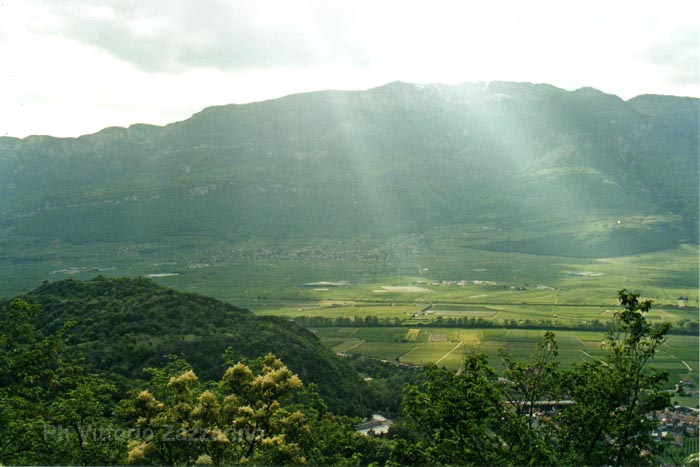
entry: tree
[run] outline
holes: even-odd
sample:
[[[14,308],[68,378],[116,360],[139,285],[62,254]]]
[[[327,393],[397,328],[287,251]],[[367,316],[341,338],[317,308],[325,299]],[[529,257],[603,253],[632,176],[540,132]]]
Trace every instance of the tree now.
[[[311,429],[308,416],[294,400],[301,393],[303,386],[301,380],[273,355],[269,354],[248,364],[239,362],[228,368],[219,383],[203,385],[186,362],[175,360],[164,369],[149,369],[152,378],[148,389],[139,392],[123,404],[123,412],[127,420],[135,423],[141,433],[149,433],[144,439],[132,441],[129,451],[129,462],[173,465],[180,464],[210,463],[215,465],[234,464],[296,465],[306,463],[302,448],[308,442]]]
[[[505,413],[501,390],[496,381],[494,370],[489,366],[483,354],[472,353],[465,357],[463,368],[458,373],[429,364],[425,369],[426,381],[419,386],[408,386],[404,395],[404,411],[407,416],[404,432],[408,431],[408,438],[399,439],[392,453],[393,460],[401,464],[416,465],[503,465],[501,440],[498,435],[500,423]]]
[[[603,357],[575,365],[568,371],[558,369],[556,341],[553,334],[548,332],[529,361],[518,361],[506,350],[498,352],[506,368],[500,383],[483,355],[471,354],[465,358],[464,367],[456,372],[430,365],[425,368],[426,381],[419,386],[408,386],[404,396],[404,410],[408,420],[395,431],[399,435],[392,453],[393,461],[413,465],[443,464],[464,465],[641,465],[653,463],[653,454],[661,447],[650,438],[656,423],[651,413],[669,406],[670,394],[663,388],[668,375],[649,366],[659,346],[664,343],[670,324],[651,325],[644,316],[651,309],[651,301],[638,301],[638,296],[622,289],[618,296],[623,309],[616,313],[613,328],[605,337]],[[543,406],[558,407],[545,412]]]
[[[502,390],[509,409],[504,416],[501,431],[503,441],[506,446],[508,462],[517,465],[555,465],[556,454],[554,449],[556,429],[549,418],[542,413],[542,404],[546,405],[561,398],[559,382],[560,374],[558,366],[558,348],[554,334],[548,331],[537,345],[535,353],[528,362],[518,361],[507,349],[499,349],[499,355],[506,368],[503,373]]]
[[[87,464],[112,464],[120,460],[118,441],[109,436],[97,435],[92,431],[108,427],[108,402],[115,388],[98,375],[90,375],[83,362],[65,355],[67,332],[71,325],[67,323],[55,334],[43,336],[35,329],[34,322],[40,311],[40,307],[16,298],[7,304],[0,321],[0,463]]]
[[[0,322],[0,463],[17,463],[30,462],[32,452],[41,446],[47,403],[55,381],[55,371],[58,365],[58,356],[61,350],[61,341],[55,337],[43,338],[37,334],[33,322],[39,311],[39,307],[15,298],[8,304]]]
[[[111,418],[112,413],[110,409],[112,395],[116,392],[116,388],[99,375],[89,374],[81,366],[73,366],[72,371],[65,373],[61,379],[61,392],[51,403],[47,409],[49,425],[45,427],[44,433],[45,451],[51,455],[46,458],[53,463],[80,465],[114,465],[124,462],[124,449],[126,445],[126,437],[122,435],[122,431]]]
[[[222,409],[225,426],[233,428],[239,435],[237,454],[239,459],[247,461],[253,460],[274,465],[303,463],[299,446],[294,438],[310,430],[304,413],[292,404],[293,396],[301,390],[303,385],[300,379],[272,354],[268,355],[253,362],[253,369],[240,362],[226,371],[221,382],[221,389],[228,395],[223,399]]]
[[[614,327],[606,336],[605,345],[608,351],[605,360],[595,360],[576,365],[564,375],[564,387],[574,403],[560,414],[557,421],[561,429],[560,441],[563,463],[595,465],[605,464],[624,465],[641,465],[651,463],[653,454],[659,447],[651,438],[651,432],[657,422],[649,415],[670,405],[670,394],[664,390],[664,383],[668,377],[667,373],[653,369],[648,365],[658,348],[665,340],[670,327],[668,323],[653,325],[647,322],[645,315],[651,308],[651,301],[639,302],[638,295],[622,290],[617,295],[624,309],[616,313]]]

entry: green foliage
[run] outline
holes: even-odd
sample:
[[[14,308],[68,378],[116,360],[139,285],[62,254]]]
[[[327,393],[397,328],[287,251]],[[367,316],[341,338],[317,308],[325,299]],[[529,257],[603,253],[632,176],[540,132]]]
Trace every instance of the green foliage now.
[[[390,418],[402,415],[402,401],[398,396],[407,384],[418,385],[424,380],[424,372],[417,367],[404,367],[362,356],[353,356],[348,359],[351,366],[360,374],[370,379],[367,384],[366,391],[368,395],[369,405],[375,410]]]
[[[325,406],[312,387],[305,390],[300,379],[271,353],[248,364],[239,362],[229,367],[217,384],[202,384],[186,362],[176,359],[163,369],[148,369],[152,376],[147,389],[135,392],[133,397],[122,404],[122,413],[127,423],[135,425],[139,433],[148,435],[130,442],[128,458],[129,463],[161,465],[202,464],[225,465],[298,465],[308,463],[312,465],[358,465],[361,458],[361,437],[354,432],[354,424],[350,419],[326,413]]]
[[[398,440],[394,453],[395,459],[400,463],[415,465],[457,464],[462,465],[499,465],[500,440],[496,434],[504,411],[502,394],[495,380],[495,373],[487,363],[484,355],[472,354],[466,357],[462,371],[457,373],[432,365],[426,366],[426,381],[418,387],[409,386],[404,396],[404,410],[408,416],[407,427],[413,438]]]
[[[617,313],[616,328],[607,335],[605,342],[608,352],[605,360],[597,360],[577,365],[564,375],[564,389],[576,403],[561,414],[560,421],[562,428],[562,448],[568,462],[583,464],[612,463],[616,465],[641,465],[651,462],[651,456],[643,454],[658,452],[659,445],[651,439],[651,432],[657,422],[647,415],[656,410],[660,410],[670,405],[670,394],[663,389],[668,374],[648,367],[658,348],[665,340],[669,327],[667,323],[651,326],[643,315],[651,309],[651,301],[638,302],[638,295],[621,290],[618,295],[624,310]]]
[[[393,457],[396,462],[414,465],[438,464],[483,465],[642,465],[651,464],[662,446],[651,439],[651,432],[658,422],[649,415],[668,406],[670,402],[669,393],[662,388],[667,375],[648,366],[668,332],[668,324],[650,325],[643,316],[651,307],[650,301],[638,302],[638,296],[623,290],[618,293],[623,309],[616,314],[615,326],[605,339],[606,357],[574,365],[571,370],[558,370],[556,342],[552,333],[546,333],[529,363],[518,361],[507,351],[501,351],[500,355],[505,365],[504,380],[497,382],[483,355],[468,355],[460,372],[455,372],[430,366],[426,369],[426,382],[419,386],[408,386],[404,396],[404,409],[408,417],[401,438],[396,441]],[[545,406],[558,406],[557,410],[547,415],[543,411]]]
[[[540,416],[541,407],[537,405],[544,401],[555,401],[563,398],[559,383],[560,374],[557,361],[558,347],[553,333],[546,332],[529,362],[518,361],[506,349],[499,349],[499,355],[506,366],[503,374],[504,380],[501,385],[505,400],[509,405],[509,410],[502,415],[502,437],[507,446],[506,457],[511,465],[545,465],[557,463],[557,454],[554,450],[556,435],[556,427],[546,418]]]
[[[115,388],[98,375],[89,375],[81,362],[66,355],[65,327],[55,334],[46,337],[33,326],[41,308],[16,298],[8,304],[0,319],[0,440],[0,463],[84,464],[89,463],[108,464],[118,462],[122,454],[119,442],[109,437],[95,436],[92,429],[105,428],[108,424],[110,398]]]
[[[504,369],[500,379],[483,354],[468,353],[459,372],[428,364],[423,371],[397,368],[360,358],[341,363],[355,375],[353,368],[376,379],[366,386],[344,388],[355,396],[396,409],[388,400],[399,385],[406,382],[402,407],[405,417],[392,428],[389,438],[366,437],[354,432],[358,419],[332,414],[333,406],[313,383],[304,386],[301,376],[272,354],[243,356],[246,343],[228,347],[218,366],[223,376],[216,381],[198,377],[198,367],[175,355],[160,355],[162,365],[146,369],[149,381],[118,380],[131,390],[115,412],[114,401],[121,395],[108,376],[97,374],[78,357],[97,343],[84,338],[89,329],[93,338],[106,340],[111,349],[119,348],[118,336],[103,333],[91,316],[96,314],[107,323],[117,322],[112,313],[128,314],[148,297],[148,305],[138,310],[150,319],[136,320],[129,326],[156,326],[168,330],[168,313],[154,304],[167,304],[175,318],[182,319],[188,305],[202,319],[210,312],[222,312],[213,323],[240,326],[247,321],[256,326],[257,338],[284,339],[305,359],[305,347],[293,340],[294,324],[280,330],[280,319],[256,319],[248,313],[203,297],[178,294],[142,279],[136,281],[97,279],[88,283],[73,281],[44,285],[36,293],[3,304],[0,319],[0,463],[53,464],[250,465],[359,465],[395,463],[410,465],[643,465],[653,463],[662,446],[649,436],[657,422],[648,415],[669,405],[669,393],[663,389],[667,375],[649,366],[670,330],[667,323],[652,324],[645,318],[652,304],[623,289],[618,295],[622,309],[615,314],[613,329],[605,335],[602,356],[560,370],[557,343],[554,334],[546,332],[528,361],[516,358],[509,350],[498,351]],[[205,320],[199,353],[218,350],[226,341]],[[176,349],[185,349],[197,327],[190,322],[172,325],[181,333]],[[309,374],[321,368],[306,361]],[[288,349],[279,341],[270,348]],[[332,378],[334,373],[321,370],[319,374]]]
[[[109,279],[99,276],[89,281],[68,280],[45,284],[23,297],[28,302],[42,305],[42,314],[34,314],[30,322],[48,335],[58,332],[68,322],[73,323],[68,339],[67,353],[77,358],[83,358],[92,371],[104,372],[116,384],[121,395],[138,380],[143,380],[143,367],[157,367],[165,365],[165,355],[177,355],[190,362],[195,372],[206,380],[216,379],[225,370],[223,354],[230,347],[234,359],[255,358],[271,352],[281,358],[306,381],[316,383],[326,402],[332,405],[337,414],[362,415],[367,411],[366,400],[361,390],[362,381],[346,362],[336,358],[312,333],[290,322],[274,317],[258,317],[247,311],[202,295],[176,292],[144,278],[124,279]]]
[[[47,407],[47,414],[50,424],[44,427],[46,458],[52,464],[103,465],[123,463],[126,444],[126,440],[118,435],[120,428],[112,418],[112,397],[117,389],[102,377],[94,374],[86,374],[85,368],[81,368],[77,373],[64,378],[60,395]]]
[[[37,335],[32,320],[38,314],[39,308],[16,298],[8,304],[7,312],[0,322],[0,440],[0,463],[21,463],[40,443],[39,435],[45,422],[43,416],[55,378],[60,342],[55,338],[43,339]]]

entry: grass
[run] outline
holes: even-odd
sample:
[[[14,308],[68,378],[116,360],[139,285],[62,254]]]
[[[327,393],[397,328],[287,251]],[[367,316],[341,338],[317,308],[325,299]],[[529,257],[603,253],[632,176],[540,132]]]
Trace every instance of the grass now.
[[[406,334],[405,338],[404,339],[408,342],[416,342],[420,332],[420,329],[409,329]]]
[[[445,355],[456,346],[454,343],[437,342],[431,342],[416,347],[413,351],[403,356],[400,360],[407,362],[421,365],[428,363],[433,363]]]

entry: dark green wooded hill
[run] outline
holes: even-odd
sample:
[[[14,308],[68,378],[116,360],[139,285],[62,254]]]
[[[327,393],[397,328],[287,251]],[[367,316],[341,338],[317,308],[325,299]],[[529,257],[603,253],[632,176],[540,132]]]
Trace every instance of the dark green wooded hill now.
[[[57,332],[68,322],[75,323],[70,332],[70,351],[83,356],[93,371],[105,372],[123,388],[131,387],[135,379],[145,379],[142,368],[165,365],[165,355],[176,355],[189,361],[202,380],[216,380],[225,370],[223,354],[230,346],[232,359],[253,358],[272,352],[284,361],[306,384],[316,382],[331,411],[362,416],[366,411],[362,379],[348,364],[322,345],[314,334],[288,321],[272,317],[258,317],[245,310],[201,295],[177,292],[144,278],[126,279],[109,279],[98,277],[88,281],[67,280],[45,284],[19,298],[42,305],[36,328],[47,335]],[[7,308],[2,303],[0,314]]]
[[[110,128],[78,138],[29,137],[24,139],[0,138],[0,238],[10,246],[15,239],[43,244],[56,240],[82,245],[94,242],[162,242],[174,236],[195,235],[231,241],[246,239],[275,239],[309,235],[324,238],[420,233],[443,225],[488,225],[501,236],[481,246],[486,249],[597,257],[663,249],[698,239],[698,136],[699,99],[667,96],[641,96],[627,101],[591,88],[567,91],[545,84],[495,82],[490,84],[416,85],[397,82],[366,91],[348,92],[330,91],[301,94],[264,102],[207,108],[187,120],[161,127],[138,124],[127,128]],[[591,230],[592,219],[614,220],[618,216],[637,216],[636,228]]]

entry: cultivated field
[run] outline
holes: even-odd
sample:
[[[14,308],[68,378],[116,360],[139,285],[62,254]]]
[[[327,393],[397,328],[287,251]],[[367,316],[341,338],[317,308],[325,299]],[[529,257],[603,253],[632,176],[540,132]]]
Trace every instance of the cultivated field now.
[[[403,327],[323,327],[312,329],[323,342],[337,352],[363,355],[394,362],[419,365],[434,363],[450,368],[458,368],[462,363],[465,352],[478,351],[486,354],[494,368],[501,371],[503,367],[497,351],[502,348],[510,350],[514,355],[524,358],[533,352],[545,331],[524,329],[475,329],[441,328],[407,329]],[[669,389],[682,378],[690,378],[697,383],[699,366],[697,349],[699,337],[672,335],[662,346],[652,365],[669,373]],[[573,363],[604,357],[605,351],[601,345],[605,333],[585,331],[554,331],[559,348],[559,362],[564,367],[570,367]]]
[[[601,333],[589,331],[594,322],[605,323],[612,319],[617,308],[617,290],[625,288],[655,302],[648,319],[655,322],[698,323],[698,245],[683,245],[675,249],[615,258],[573,258],[484,250],[456,227],[441,227],[420,237],[408,236],[382,241],[370,239],[324,240],[297,238],[272,243],[252,240],[241,242],[212,241],[200,236],[181,236],[163,243],[73,245],[56,243],[40,246],[27,241],[21,257],[7,256],[0,259],[0,296],[7,298],[31,290],[44,280],[87,279],[100,274],[110,277],[148,275],[160,284],[216,297],[261,314],[275,315],[291,319],[295,317],[363,320],[376,318],[384,327],[312,327],[325,344],[339,352],[355,353],[415,364],[435,362],[454,369],[459,366],[464,352],[475,348],[489,355],[492,364],[498,368],[497,349],[504,346],[521,358],[531,353],[546,324],[556,330],[562,365],[600,356]],[[672,335],[653,363],[671,373],[671,383],[688,376],[698,384],[698,336]],[[481,320],[497,324],[500,328],[446,327],[461,319]],[[323,286],[303,286],[323,282]]]

